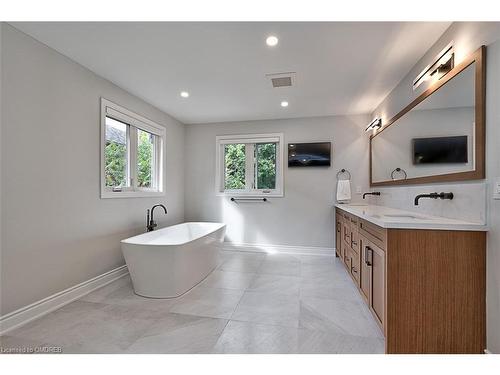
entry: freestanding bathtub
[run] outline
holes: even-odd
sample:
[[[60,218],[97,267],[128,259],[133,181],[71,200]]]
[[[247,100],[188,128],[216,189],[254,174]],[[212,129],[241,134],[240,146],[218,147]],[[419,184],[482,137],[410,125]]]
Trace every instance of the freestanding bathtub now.
[[[178,297],[192,288],[201,281],[217,266],[218,256],[225,234],[225,224],[221,223],[199,222],[189,222],[168,227],[129,238],[121,241],[121,248],[130,273],[135,293],[144,297],[157,298],[169,298]]]

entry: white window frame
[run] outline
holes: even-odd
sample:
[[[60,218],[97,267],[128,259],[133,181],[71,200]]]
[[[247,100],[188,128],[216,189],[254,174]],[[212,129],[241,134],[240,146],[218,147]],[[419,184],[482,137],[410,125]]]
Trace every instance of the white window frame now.
[[[162,126],[119,105],[101,97],[101,149],[100,153],[101,193],[101,198],[129,198],[165,196],[165,189],[164,152],[166,133],[166,129]],[[107,187],[105,183],[105,166],[106,124],[106,116],[129,125],[127,132],[128,152],[128,169],[127,178],[129,179],[130,187],[124,187],[119,191],[113,191],[113,187]],[[157,187],[153,188],[142,188],[137,186],[137,129],[146,131],[156,136],[154,159],[153,163],[154,169],[153,173],[156,177]]]
[[[284,147],[284,138],[283,133],[270,133],[268,134],[223,135],[216,137],[216,195],[222,196],[269,197],[284,197],[283,173]],[[253,185],[255,184],[254,177],[255,175],[256,161],[254,157],[254,149],[256,143],[276,143],[276,185],[275,189],[255,189]],[[246,189],[225,190],[225,167],[224,146],[228,144],[245,144],[246,163],[245,168],[245,177]]]

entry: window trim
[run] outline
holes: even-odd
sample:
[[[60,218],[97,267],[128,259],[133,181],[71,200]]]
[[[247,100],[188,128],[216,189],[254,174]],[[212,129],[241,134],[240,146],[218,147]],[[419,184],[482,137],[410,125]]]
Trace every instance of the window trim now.
[[[101,98],[101,114],[100,123],[101,131],[100,154],[100,195],[101,199],[110,198],[129,198],[165,196],[165,178],[164,157],[166,129],[162,126],[121,106],[102,97]],[[124,188],[120,191],[112,191],[112,187],[107,187],[105,183],[105,165],[106,123],[106,116],[129,125],[127,129],[128,155],[128,171],[129,177],[132,182],[132,186]],[[158,178],[158,189],[134,187],[137,181],[137,166],[135,165],[137,161],[137,133],[136,129],[140,129],[150,133],[156,136],[156,140],[155,149],[159,151],[154,153],[154,164],[155,168],[154,173]]]
[[[233,196],[256,197],[284,197],[284,153],[285,149],[284,144],[284,137],[283,133],[261,133],[263,134],[225,135],[216,136],[216,167],[215,190],[217,196]],[[224,187],[225,178],[224,173],[224,145],[229,144],[238,144],[242,143],[247,144],[266,143],[277,142],[276,159],[276,188],[267,193],[265,192],[269,189],[260,189],[230,190],[225,190]],[[250,152],[247,146],[245,150],[246,157],[245,162],[245,178],[247,182],[249,177],[253,180],[255,160],[249,160],[248,156]]]

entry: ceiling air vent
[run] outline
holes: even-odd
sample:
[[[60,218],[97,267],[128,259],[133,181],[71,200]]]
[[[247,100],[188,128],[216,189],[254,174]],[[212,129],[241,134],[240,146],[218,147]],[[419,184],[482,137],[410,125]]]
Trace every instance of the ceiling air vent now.
[[[286,73],[266,74],[266,78],[270,79],[271,84],[273,88],[287,87],[291,87],[295,85],[296,76],[296,72],[284,72]]]

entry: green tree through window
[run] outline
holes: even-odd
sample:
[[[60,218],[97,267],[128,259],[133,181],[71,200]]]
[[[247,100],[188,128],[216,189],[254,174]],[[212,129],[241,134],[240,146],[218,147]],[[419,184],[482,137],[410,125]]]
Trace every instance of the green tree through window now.
[[[106,133],[105,156],[105,184],[110,187],[127,186],[127,129],[128,125],[113,119],[106,117]]]
[[[262,143],[260,144],[256,144],[255,151],[257,163],[257,189],[276,189],[276,143]]]
[[[254,151],[254,158],[251,162],[255,161],[254,172],[255,172],[254,179],[256,185],[251,188],[260,189],[276,189],[276,157],[277,143],[258,143],[260,144],[250,145]],[[246,169],[246,144],[226,144],[224,147],[224,186],[225,190],[242,190],[247,188],[245,179]],[[251,180],[249,183],[252,184]]]
[[[225,166],[224,178],[225,180],[225,190],[241,189],[245,189],[245,144],[226,144],[224,148]]]
[[[137,175],[138,183],[139,187],[151,188],[152,184],[154,145],[154,138],[155,136],[145,131],[139,129],[137,130],[138,138],[137,158],[138,168]]]
[[[106,143],[105,150],[105,157],[106,163],[105,168],[106,182],[106,186],[114,187],[117,186],[125,186],[126,182],[126,145],[111,141]]]

